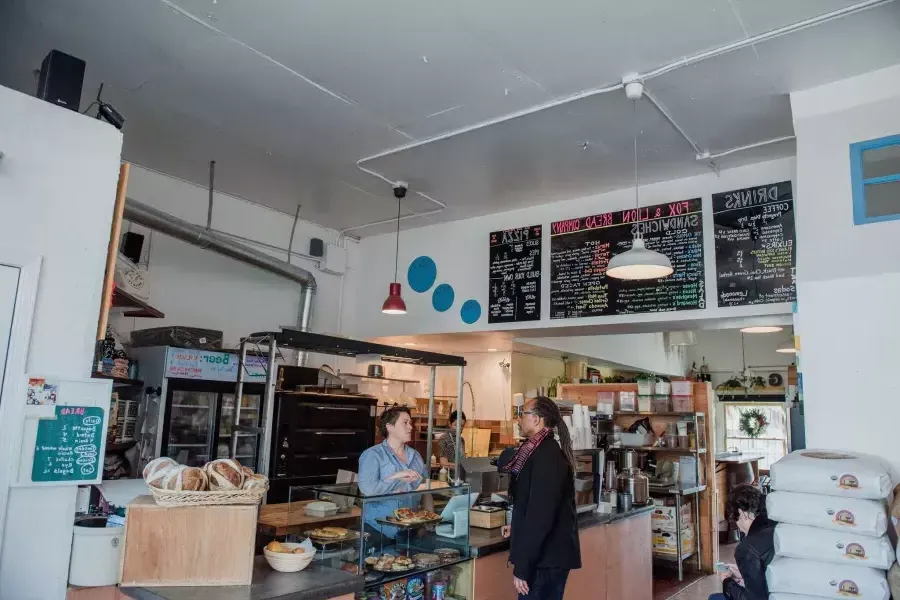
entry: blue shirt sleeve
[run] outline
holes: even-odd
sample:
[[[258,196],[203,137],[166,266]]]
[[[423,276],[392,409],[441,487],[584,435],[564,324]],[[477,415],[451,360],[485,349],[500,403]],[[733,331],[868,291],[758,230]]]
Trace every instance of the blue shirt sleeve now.
[[[382,477],[381,472],[381,461],[378,455],[377,448],[370,448],[364,452],[360,457],[359,462],[358,485],[361,492],[366,495],[379,495],[402,491],[407,491],[408,484],[398,480],[385,481]],[[388,476],[393,473],[389,473],[385,476]]]

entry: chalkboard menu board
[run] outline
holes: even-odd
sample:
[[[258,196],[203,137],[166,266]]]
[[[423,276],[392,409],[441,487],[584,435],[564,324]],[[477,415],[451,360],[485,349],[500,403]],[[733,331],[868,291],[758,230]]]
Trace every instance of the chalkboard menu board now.
[[[718,306],[724,307],[796,301],[795,259],[795,221],[791,181],[777,183],[716,194],[712,196],[715,232],[716,267],[718,287]]]
[[[539,225],[493,232],[490,235],[489,296],[488,323],[498,323],[539,320],[541,311],[541,259],[542,227]]]
[[[55,411],[56,419],[40,419],[38,423],[31,479],[35,482],[51,482],[78,481],[95,479],[100,471],[102,457],[100,453],[104,423],[103,408],[97,407],[56,406]]]
[[[569,318],[638,313],[701,309],[705,307],[705,291],[701,199],[688,200],[595,215],[551,223],[551,318]],[[605,273],[610,258],[631,248],[634,234],[641,230],[647,248],[663,253],[671,260],[675,272],[667,278],[647,281],[627,281],[607,277]]]

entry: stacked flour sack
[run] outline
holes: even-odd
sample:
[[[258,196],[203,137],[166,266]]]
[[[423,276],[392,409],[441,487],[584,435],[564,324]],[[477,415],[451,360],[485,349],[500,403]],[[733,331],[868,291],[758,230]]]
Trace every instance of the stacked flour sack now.
[[[767,498],[768,517],[777,522],[774,540],[776,557],[767,569],[767,581],[771,600],[806,600],[825,598],[887,600],[891,597],[885,573],[895,561],[896,553],[886,533],[888,528],[888,499],[892,489],[889,465],[880,458],[856,453],[821,450],[798,450],[771,466],[772,491]]]

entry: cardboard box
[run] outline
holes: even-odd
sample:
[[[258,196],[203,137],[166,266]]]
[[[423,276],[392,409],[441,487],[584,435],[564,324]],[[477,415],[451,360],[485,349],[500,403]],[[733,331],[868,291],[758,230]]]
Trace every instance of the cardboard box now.
[[[656,505],[651,516],[651,529],[669,532],[675,532],[677,527],[676,520],[676,507],[672,506],[664,506]],[[693,517],[690,505],[683,505],[681,509],[681,520],[683,528],[693,527]]]
[[[675,532],[662,531],[654,528],[652,535],[652,544],[653,552],[657,554],[677,556],[677,537]],[[693,527],[688,527],[682,530],[682,544],[681,551],[682,555],[692,553],[695,548],[695,533]]]

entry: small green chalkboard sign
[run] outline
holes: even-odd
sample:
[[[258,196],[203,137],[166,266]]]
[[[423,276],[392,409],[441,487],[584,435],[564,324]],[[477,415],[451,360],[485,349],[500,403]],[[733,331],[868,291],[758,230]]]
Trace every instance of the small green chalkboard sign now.
[[[57,482],[91,480],[97,479],[103,457],[100,454],[103,430],[104,413],[102,407],[55,406],[56,419],[40,419],[38,423],[31,477],[33,482]]]

